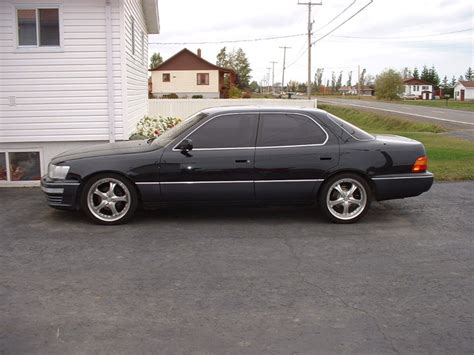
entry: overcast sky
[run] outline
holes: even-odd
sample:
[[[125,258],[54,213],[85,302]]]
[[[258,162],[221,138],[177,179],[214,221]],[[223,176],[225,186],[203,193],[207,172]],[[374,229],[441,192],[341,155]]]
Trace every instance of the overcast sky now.
[[[473,51],[474,45],[474,0],[375,0],[366,9],[338,29],[334,33],[315,44],[312,49],[312,73],[318,67],[325,67],[325,78],[329,79],[332,71],[344,71],[344,83],[347,79],[347,72],[352,70],[355,79],[358,65],[374,76],[385,68],[401,69],[406,66],[410,68],[435,65],[441,78],[463,75],[469,66],[474,67]],[[150,35],[150,54],[160,52],[165,60],[185,47],[194,52],[201,47],[203,58],[215,64],[217,51],[225,45],[228,49],[241,47],[247,55],[252,69],[252,80],[261,81],[267,73],[272,61],[278,62],[275,66],[275,82],[281,82],[283,51],[279,46],[288,46],[286,61],[285,81],[294,80],[305,82],[307,78],[307,35],[283,39],[250,42],[219,44],[186,44],[170,45],[153,43],[225,41],[301,34],[307,32],[307,6],[297,5],[297,0],[249,0],[229,1],[205,0],[191,1],[159,0],[161,31],[160,35]],[[313,6],[313,31],[315,40],[327,33],[360,9],[371,0],[323,0],[323,6]],[[353,2],[355,3],[329,25],[324,26]],[[470,31],[441,35],[437,34],[466,30]],[[371,37],[370,39],[349,37]]]

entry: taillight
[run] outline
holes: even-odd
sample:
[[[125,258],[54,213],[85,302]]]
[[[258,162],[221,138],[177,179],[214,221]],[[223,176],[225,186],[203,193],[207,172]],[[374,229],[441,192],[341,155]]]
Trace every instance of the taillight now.
[[[428,165],[428,160],[427,156],[422,156],[418,157],[412,167],[412,171],[413,173],[417,173],[426,172]]]

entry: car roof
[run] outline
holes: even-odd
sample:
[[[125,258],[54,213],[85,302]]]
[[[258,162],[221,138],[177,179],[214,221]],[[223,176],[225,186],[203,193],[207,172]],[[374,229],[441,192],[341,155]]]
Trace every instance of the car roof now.
[[[277,106],[253,105],[249,106],[239,105],[230,106],[214,107],[204,109],[201,111],[210,115],[221,113],[244,112],[252,112],[256,111],[261,112],[309,112],[315,113],[318,112],[322,113],[326,113],[326,111],[319,109],[315,108],[299,107]]]

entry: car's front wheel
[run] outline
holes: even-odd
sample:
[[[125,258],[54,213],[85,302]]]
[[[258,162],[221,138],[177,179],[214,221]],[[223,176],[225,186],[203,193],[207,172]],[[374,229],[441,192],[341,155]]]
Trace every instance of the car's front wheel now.
[[[319,196],[319,206],[327,217],[332,221],[338,223],[352,223],[357,221],[363,217],[367,212],[369,208],[371,200],[371,190],[365,179],[355,174],[339,174],[326,181]]]
[[[101,174],[91,178],[84,186],[81,198],[81,206],[86,215],[96,223],[109,225],[126,223],[132,217],[137,207],[138,201],[137,194],[135,189],[131,182],[119,175],[113,174]]]

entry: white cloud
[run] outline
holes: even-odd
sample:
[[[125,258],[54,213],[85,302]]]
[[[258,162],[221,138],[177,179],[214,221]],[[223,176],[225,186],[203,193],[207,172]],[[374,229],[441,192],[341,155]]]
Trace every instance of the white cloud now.
[[[341,35],[369,37],[395,37],[420,36],[464,29],[473,27],[473,2],[469,0],[448,1],[440,0],[375,0],[369,7],[344,25],[330,36],[317,43],[313,48],[312,72],[318,67],[324,67],[326,76],[330,76],[331,71],[357,71],[357,65],[367,68],[368,73],[376,74],[385,68],[391,67],[397,69],[427,65],[436,67],[440,75],[457,76],[464,73],[469,65],[474,67],[473,50],[473,31],[440,36],[393,39],[360,39],[335,37]],[[150,35],[150,42],[194,42],[228,40],[288,35],[307,32],[307,7],[297,5],[297,0],[242,0],[235,2],[206,0],[181,2],[170,0],[160,0],[161,35]],[[275,70],[275,81],[281,81],[283,51],[278,47],[285,45],[292,47],[287,53],[287,66],[300,57],[297,62],[289,66],[285,74],[285,81],[291,80],[306,81],[307,73],[306,36],[287,39],[229,44],[227,48],[242,47],[250,60],[253,79],[260,81],[266,74],[272,60],[278,61]],[[318,29],[350,4],[353,0],[323,0],[323,6],[313,6],[314,29]],[[184,47],[194,51],[200,46],[206,59],[213,62],[219,49],[225,45],[208,44],[204,45],[156,45],[150,44],[150,54],[157,50],[166,59]],[[355,4],[333,23],[316,34],[315,39],[326,33],[370,0],[357,0]]]

